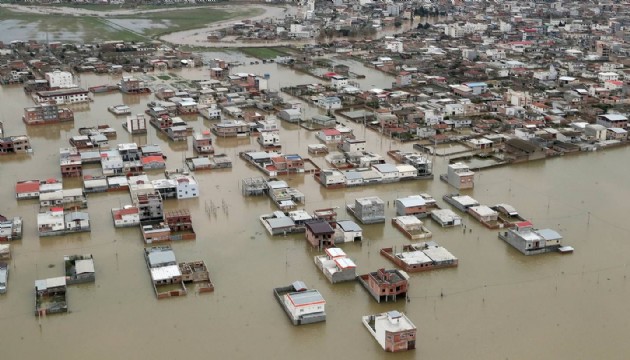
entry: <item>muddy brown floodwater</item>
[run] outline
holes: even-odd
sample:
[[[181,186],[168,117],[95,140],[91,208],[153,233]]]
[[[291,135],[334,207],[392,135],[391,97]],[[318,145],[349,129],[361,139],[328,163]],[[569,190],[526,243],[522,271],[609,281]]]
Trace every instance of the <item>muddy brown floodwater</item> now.
[[[154,96],[96,95],[88,110],[76,112],[75,123],[44,127],[25,127],[21,120],[23,108],[33,104],[21,87],[1,87],[0,92],[0,118],[7,134],[29,134],[35,154],[0,157],[0,214],[24,217],[24,238],[14,243],[8,293],[0,296],[0,359],[191,359],[319,359],[326,357],[354,359],[379,359],[390,358],[363,327],[360,316],[395,309],[405,312],[418,328],[417,350],[395,356],[399,359],[621,359],[630,354],[630,315],[629,222],[629,148],[621,148],[477,172],[475,189],[465,192],[484,204],[509,203],[538,226],[557,229],[576,250],[572,255],[548,254],[526,257],[499,240],[496,234],[465,216],[466,233],[461,228],[443,229],[427,220],[434,239],[459,258],[459,267],[411,274],[409,302],[377,304],[357,282],[331,285],[312,262],[317,252],[306,245],[303,234],[273,237],[267,235],[257,216],[276,210],[267,198],[242,197],[238,183],[242,178],[262,175],[237,157],[239,150],[259,148],[254,139],[216,139],[216,153],[227,153],[233,160],[233,169],[194,174],[201,185],[201,198],[182,201],[166,200],[166,208],[189,208],[198,240],[171,244],[179,261],[202,259],[208,264],[215,292],[156,301],[143,257],[140,229],[114,229],[109,209],[131,202],[127,193],[94,194],[88,197],[93,232],[71,236],[38,238],[36,228],[37,201],[15,201],[14,185],[17,180],[60,177],[58,148],[66,146],[79,127],[109,124],[118,130],[117,142],[158,143],[168,156],[167,168],[180,167],[183,154],[192,155],[192,144],[172,144],[150,127],[147,136],[131,137],[121,128],[122,118],[115,118],[105,108],[124,102],[140,113]],[[343,206],[360,196],[377,195],[386,201],[386,224],[364,226],[364,241],[341,246],[358,265],[357,274],[394,266],[377,253],[381,247],[410,243],[388,220],[395,214],[392,204],[397,197],[423,192],[431,193],[444,208],[441,195],[455,191],[440,180],[408,182],[326,191],[309,175],[293,175],[282,178],[306,194],[306,210],[339,206],[339,218],[348,218]],[[61,275],[63,254],[94,254],[97,282],[68,288],[69,314],[45,316],[40,322],[34,315],[34,280]],[[274,287],[286,285],[298,279],[321,292],[326,299],[327,322],[294,327],[271,294]],[[306,145],[318,142],[314,133],[283,123],[281,131],[283,150],[307,156]],[[384,155],[388,149],[411,149],[411,144],[402,145],[352,123],[358,138],[366,138],[369,150]],[[303,82],[302,75],[268,68],[242,70],[268,73],[287,82]],[[113,83],[117,79],[86,74],[80,78],[83,86]],[[182,70],[182,77],[208,78],[206,70]],[[194,117],[188,119],[197,130],[212,125],[209,121]],[[446,171],[446,159],[436,158],[435,173]],[[207,203],[220,207],[224,201],[228,208],[206,213]],[[366,80],[379,87],[390,78]],[[66,187],[80,186],[76,180],[63,180]],[[323,158],[314,156],[314,161],[324,167]]]

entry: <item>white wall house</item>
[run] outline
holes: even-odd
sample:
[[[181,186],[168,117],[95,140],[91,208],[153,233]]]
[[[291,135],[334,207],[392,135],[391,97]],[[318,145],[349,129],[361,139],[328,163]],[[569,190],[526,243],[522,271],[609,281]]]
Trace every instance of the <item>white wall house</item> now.
[[[48,82],[51,88],[71,88],[76,87],[73,80],[73,75],[69,72],[56,70],[52,72],[45,73],[45,78]]]

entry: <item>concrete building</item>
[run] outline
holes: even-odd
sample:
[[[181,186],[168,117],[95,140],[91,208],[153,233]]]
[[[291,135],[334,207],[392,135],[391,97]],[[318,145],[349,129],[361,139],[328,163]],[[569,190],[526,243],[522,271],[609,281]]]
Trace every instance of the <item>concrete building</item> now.
[[[431,218],[443,227],[447,227],[458,226],[462,225],[462,217],[458,215],[450,209],[436,209],[431,211]]]
[[[379,302],[397,301],[398,298],[406,298],[409,285],[409,275],[403,271],[392,269],[394,270],[386,270],[382,268],[377,271],[362,275],[357,276],[357,279],[376,301]]]
[[[29,137],[25,135],[18,136],[12,136],[0,138],[0,155],[7,155],[12,154],[25,153],[31,151],[32,149],[30,145]]]
[[[342,249],[333,247],[325,249],[325,255],[319,255],[314,257],[314,261],[317,267],[322,271],[325,276],[331,283],[335,283],[354,280],[356,276],[356,264],[351,259],[350,260]]]
[[[294,325],[299,325],[325,321],[326,317],[325,306],[326,302],[321,294],[315,289],[308,289],[304,283],[300,281],[296,281],[292,284],[285,287],[274,288],[274,295],[287,314]]]
[[[447,174],[439,176],[441,179],[445,181],[450,185],[458,189],[470,189],[474,187],[474,172],[470,171],[469,167],[463,163],[455,163],[453,164],[449,164],[447,170]]]
[[[121,208],[112,208],[112,215],[114,222],[114,226],[118,228],[123,227],[132,227],[140,225],[140,221],[139,210],[136,206],[128,205]]]
[[[95,270],[93,257],[90,253],[85,255],[76,255],[64,256],[64,263],[66,282],[68,285],[91,282],[95,282]]]
[[[48,82],[50,89],[56,89],[71,88],[76,87],[73,80],[73,76],[70,72],[55,70],[57,71],[49,72],[45,73],[45,78]]]
[[[176,261],[175,255],[170,246],[158,246],[144,249],[144,255],[151,278],[155,293],[158,299],[174,296],[182,296],[187,294],[186,288],[183,282],[183,276],[179,267]]]
[[[132,193],[132,200],[134,205],[138,210],[140,223],[160,222],[163,218],[163,203],[162,198],[159,192],[155,191],[147,194],[136,193]]]
[[[626,128],[629,119],[625,116],[620,114],[604,114],[602,115],[598,115],[597,118],[596,123],[603,126],[607,128],[622,128],[622,129]]]
[[[330,222],[320,219],[315,219],[305,223],[305,238],[313,247],[324,248],[328,246],[334,245],[334,240],[333,236],[335,232],[329,223]]]
[[[535,229],[530,221],[523,221],[514,225],[514,227],[499,233],[499,238],[511,245],[525,255],[531,255],[554,251],[557,251],[561,246],[562,236],[555,231],[550,229]]]
[[[44,91],[38,91],[34,93],[33,98],[36,103],[41,104],[63,104],[84,103],[90,101],[89,94],[87,90],[79,88],[67,88],[69,89],[64,89]]]
[[[62,277],[49,278],[35,281],[35,298],[36,296],[35,313],[36,316],[45,316],[48,314],[60,313],[69,311],[66,299],[66,292],[67,288],[66,279],[63,275]]]
[[[395,200],[394,205],[396,209],[396,215],[400,216],[407,215],[412,215],[420,218],[428,216],[429,211],[429,207],[423,196],[419,195],[411,195],[406,197],[397,199]]]
[[[347,208],[361,223],[365,224],[380,223],[385,221],[385,202],[379,198],[375,196],[373,197],[367,197],[355,199],[355,204],[347,204]]]
[[[416,349],[416,326],[408,319],[406,315],[394,310],[388,312],[375,315],[363,316],[362,321],[364,325],[385,351],[390,352],[396,352]]]
[[[348,220],[341,220],[336,222],[334,241],[336,243],[353,242],[358,241],[362,241],[362,229],[359,225],[352,221]]]
[[[23,122],[28,125],[33,125],[55,123],[59,122],[74,121],[74,115],[73,111],[67,108],[61,108],[55,104],[42,104],[31,107],[24,108],[24,114],[22,118]]]
[[[407,272],[417,272],[430,270],[447,267],[456,267],[459,260],[443,247],[432,241],[427,242],[408,245],[404,245],[401,252],[394,252],[394,248],[384,248],[379,251],[385,257]]]

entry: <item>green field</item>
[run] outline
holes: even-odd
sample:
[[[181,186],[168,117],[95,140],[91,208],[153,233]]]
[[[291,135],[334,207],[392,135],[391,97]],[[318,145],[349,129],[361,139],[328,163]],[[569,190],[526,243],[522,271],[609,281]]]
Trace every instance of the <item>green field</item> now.
[[[25,13],[3,9],[0,13],[0,34],[12,34],[10,39],[5,40],[21,39],[23,40],[41,37],[41,34],[48,34],[50,40],[58,40],[84,42],[104,41],[109,40],[142,41],[153,39],[172,32],[201,28],[211,23],[237,17],[248,17],[255,16],[261,13],[262,9],[248,9],[244,11],[230,11],[209,7],[192,9],[185,7],[161,11],[128,15],[106,16],[75,16],[69,15],[61,16],[57,14],[49,15]],[[127,25],[135,21],[143,22],[142,26]],[[123,24],[116,24],[115,20],[123,20]]]

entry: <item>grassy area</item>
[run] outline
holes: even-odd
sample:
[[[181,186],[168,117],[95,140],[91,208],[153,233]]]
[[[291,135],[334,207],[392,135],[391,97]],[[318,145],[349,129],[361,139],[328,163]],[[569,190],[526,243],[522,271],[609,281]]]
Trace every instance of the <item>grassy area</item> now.
[[[42,34],[48,33],[50,39],[56,39],[76,41],[85,41],[108,40],[112,39],[130,41],[139,41],[144,40],[144,37],[126,30],[112,27],[97,17],[83,16],[52,16],[40,14],[21,13],[4,9],[0,14],[0,31],[6,31],[19,33],[19,38],[26,39],[36,38]],[[12,20],[13,25],[8,25],[2,24],[2,20]],[[15,25],[13,21],[19,21]]]
[[[167,81],[165,80],[170,80],[171,78],[170,76],[166,75],[157,75],[156,77],[159,79],[163,80]]]
[[[248,9],[244,11],[229,11],[208,7],[195,9],[185,8],[138,14],[100,17],[96,16],[66,16],[23,13],[4,9],[0,13],[0,31],[19,34],[15,39],[25,39],[41,37],[42,33],[48,33],[51,40],[81,41],[88,42],[110,40],[141,41],[174,32],[202,28],[211,23],[237,17],[251,17],[259,15],[263,9]],[[116,19],[129,20],[149,20],[149,26],[135,28],[125,25],[118,25],[111,21]],[[3,20],[13,20],[7,22],[3,25]],[[161,27],[151,27],[156,25]]]
[[[253,47],[251,48],[240,48],[239,51],[247,55],[260,59],[272,59],[278,56],[285,56],[289,53],[286,48],[280,47]]]
[[[204,27],[209,24],[220,21],[236,17],[251,17],[256,16],[262,13],[263,9],[246,9],[245,11],[233,12],[209,7],[198,9],[184,9],[173,11],[155,12],[142,14],[138,16],[133,15],[116,17],[121,19],[128,18],[132,19],[137,18],[152,20],[155,23],[161,23],[166,25],[166,28],[159,28],[147,29],[143,31],[146,35],[153,36],[158,36],[178,31],[191,30]]]

